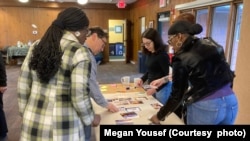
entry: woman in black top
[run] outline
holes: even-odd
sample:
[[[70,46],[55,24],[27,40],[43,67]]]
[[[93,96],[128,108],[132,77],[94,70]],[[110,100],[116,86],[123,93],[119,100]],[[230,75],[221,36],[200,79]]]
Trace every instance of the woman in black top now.
[[[143,53],[146,55],[145,64],[147,68],[147,72],[142,76],[140,81],[138,81],[138,85],[141,86],[144,84],[149,84],[154,80],[158,79],[169,74],[169,66],[170,64],[166,46],[163,42],[163,41],[160,35],[156,30],[152,28],[147,28],[142,35],[142,43]],[[170,94],[171,86],[171,82],[167,83],[169,84],[165,84],[158,88],[152,88],[146,89],[148,95],[152,95],[159,101],[163,104],[165,104]]]

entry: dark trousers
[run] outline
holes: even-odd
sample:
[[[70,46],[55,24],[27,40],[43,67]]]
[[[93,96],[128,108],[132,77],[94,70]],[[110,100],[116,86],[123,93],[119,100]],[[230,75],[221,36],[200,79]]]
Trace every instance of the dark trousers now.
[[[3,95],[4,94],[0,93],[0,138],[3,137],[5,137],[6,136],[8,131],[7,124],[4,111],[3,110]]]

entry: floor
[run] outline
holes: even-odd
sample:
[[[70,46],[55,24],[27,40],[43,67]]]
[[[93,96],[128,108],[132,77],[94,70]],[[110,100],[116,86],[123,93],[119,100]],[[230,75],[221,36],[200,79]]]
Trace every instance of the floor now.
[[[8,82],[8,90],[5,92],[4,97],[4,110],[6,115],[9,132],[8,133],[8,141],[18,141],[20,136],[21,124],[21,119],[18,112],[17,93],[16,94],[17,86],[17,81],[20,69],[20,65],[6,65],[7,76]],[[135,77],[139,77],[143,74],[138,73],[138,66],[133,64],[127,64],[124,62],[110,62],[108,63],[99,65],[98,68],[98,72],[97,79],[100,84],[107,83],[120,83],[120,78],[123,76],[131,76],[131,81]],[[94,135],[92,141],[95,141]]]
[[[112,61],[125,61],[125,57],[123,56],[109,56],[109,60]]]

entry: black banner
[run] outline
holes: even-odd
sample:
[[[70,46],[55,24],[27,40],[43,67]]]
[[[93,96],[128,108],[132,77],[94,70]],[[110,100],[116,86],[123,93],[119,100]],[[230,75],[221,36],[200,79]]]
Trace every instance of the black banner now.
[[[103,141],[125,141],[134,140],[135,138],[140,139],[157,139],[157,141],[166,140],[166,139],[171,140],[183,139],[188,140],[188,139],[207,140],[224,140],[237,139],[237,141],[246,140],[250,140],[250,138],[248,134],[250,134],[250,125],[222,125],[224,126],[218,125],[100,125],[100,140]]]

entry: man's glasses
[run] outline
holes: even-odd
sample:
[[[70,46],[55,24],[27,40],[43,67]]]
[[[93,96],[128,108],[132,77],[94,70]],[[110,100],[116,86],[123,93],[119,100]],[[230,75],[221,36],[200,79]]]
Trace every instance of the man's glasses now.
[[[149,46],[150,45],[152,41],[147,42],[143,43],[142,42],[142,46]]]
[[[168,42],[167,40],[168,44],[170,44],[172,43],[172,39],[177,35],[172,35],[174,36],[169,37]]]
[[[104,41],[103,38],[100,38],[103,43],[102,47],[104,48],[106,46],[107,42]]]

